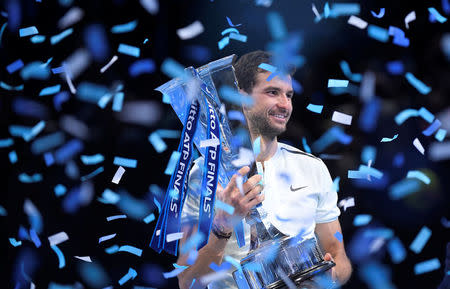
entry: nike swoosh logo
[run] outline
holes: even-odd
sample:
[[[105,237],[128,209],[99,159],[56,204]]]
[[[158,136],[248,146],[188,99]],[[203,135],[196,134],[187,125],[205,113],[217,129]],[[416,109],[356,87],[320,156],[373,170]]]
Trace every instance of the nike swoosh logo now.
[[[294,192],[301,189],[308,187],[306,186],[295,188],[293,188],[291,184],[290,189],[290,190]]]

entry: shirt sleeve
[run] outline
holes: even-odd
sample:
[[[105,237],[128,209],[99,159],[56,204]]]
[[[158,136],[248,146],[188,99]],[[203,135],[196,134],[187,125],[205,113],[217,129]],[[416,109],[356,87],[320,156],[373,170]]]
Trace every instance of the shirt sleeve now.
[[[184,202],[181,215],[181,221],[182,225],[188,224],[193,224],[198,222],[199,212],[200,197],[202,176],[203,158],[198,158],[200,159],[195,160],[192,168],[189,174],[187,190],[187,195]]]
[[[320,160],[320,171],[321,191],[319,195],[318,206],[316,212],[316,217],[315,219],[316,223],[325,223],[333,221],[337,219],[340,214],[340,210],[337,206],[337,193],[335,189],[329,172],[325,164]]]

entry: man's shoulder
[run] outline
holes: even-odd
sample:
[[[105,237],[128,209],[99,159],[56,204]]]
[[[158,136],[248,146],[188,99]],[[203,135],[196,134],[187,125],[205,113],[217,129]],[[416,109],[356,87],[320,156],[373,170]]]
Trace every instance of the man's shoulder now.
[[[278,146],[281,151],[282,152],[290,156],[295,157],[303,158],[306,160],[312,161],[314,162],[319,161],[317,162],[322,162],[322,160],[314,155],[303,151],[290,145],[283,143],[279,142],[278,145]]]

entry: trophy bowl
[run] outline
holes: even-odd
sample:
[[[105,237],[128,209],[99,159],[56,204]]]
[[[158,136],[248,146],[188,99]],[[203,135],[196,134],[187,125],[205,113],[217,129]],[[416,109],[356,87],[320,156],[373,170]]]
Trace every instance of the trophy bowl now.
[[[331,261],[325,261],[320,247],[315,238],[308,239],[300,242],[295,242],[293,238],[285,236],[281,238],[265,242],[258,248],[250,252],[248,256],[242,259],[240,263],[242,269],[233,272],[233,277],[238,285],[238,289],[274,289],[289,288],[284,280],[287,276],[298,288],[311,288],[311,278],[316,275],[324,272],[336,265]]]

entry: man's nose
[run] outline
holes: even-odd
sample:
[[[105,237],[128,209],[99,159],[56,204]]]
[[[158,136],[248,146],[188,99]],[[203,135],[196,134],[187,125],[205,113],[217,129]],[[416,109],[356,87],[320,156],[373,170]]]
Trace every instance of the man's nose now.
[[[290,103],[290,98],[285,94],[281,94],[280,98],[279,99],[279,103],[278,101],[279,106],[287,109]]]

